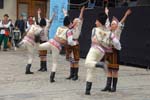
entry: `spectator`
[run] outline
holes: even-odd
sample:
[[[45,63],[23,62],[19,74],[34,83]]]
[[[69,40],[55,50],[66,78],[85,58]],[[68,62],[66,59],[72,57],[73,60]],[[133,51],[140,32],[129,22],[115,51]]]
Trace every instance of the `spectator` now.
[[[114,0],[103,0],[103,5],[104,9],[106,7],[115,7],[115,5],[116,1]]]
[[[14,30],[13,31],[12,38],[13,36],[13,42],[14,50],[16,50],[18,46],[18,44],[20,41],[21,37],[21,33],[18,27],[16,26]]]
[[[15,23],[15,27],[18,27],[21,33],[21,37],[22,39],[25,32],[25,21],[23,19],[23,15],[20,15],[19,19],[17,19]]]
[[[29,16],[27,21],[26,24],[26,30],[25,31],[27,32],[31,26],[31,25],[36,24],[35,17],[31,16]]]
[[[127,0],[123,0],[121,6],[127,7],[129,4],[128,5],[129,1]]]
[[[2,43],[4,40],[4,44],[3,51],[7,51],[7,44],[10,31],[9,28],[11,24],[11,23],[8,19],[9,17],[7,13],[6,15],[5,13],[4,18],[0,23],[0,48]]]
[[[96,0],[89,0],[88,4],[88,8],[94,8],[95,6]]]
[[[7,44],[8,48],[10,48],[11,50],[12,44],[12,37],[14,26],[13,21],[12,23],[12,19],[9,19],[10,24],[9,31],[8,43]]]

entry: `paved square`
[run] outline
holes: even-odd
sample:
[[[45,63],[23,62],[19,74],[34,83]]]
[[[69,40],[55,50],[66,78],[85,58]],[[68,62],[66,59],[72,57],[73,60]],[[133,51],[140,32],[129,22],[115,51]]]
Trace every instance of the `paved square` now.
[[[11,50],[6,52],[0,51],[0,100],[150,100],[150,71],[146,71],[145,69],[136,68],[134,67],[124,66],[120,65],[119,78],[117,89],[117,93],[101,92],[100,90],[105,87],[106,77],[102,69],[97,69],[91,92],[91,96],[88,96],[84,95],[85,88],[86,68],[84,65],[84,59],[80,59],[79,80],[77,81],[73,81],[64,79],[68,76],[69,72],[69,63],[65,60],[65,56],[61,55],[59,58],[59,62],[56,74],[56,82],[54,83],[50,83],[49,81],[49,77],[51,66],[51,55],[49,52],[48,57],[48,72],[38,72],[39,67],[40,63],[39,59],[38,54],[35,54],[35,58],[31,69],[36,74],[30,75],[25,75],[24,73],[27,60],[27,55],[26,51],[22,50],[15,51]]]

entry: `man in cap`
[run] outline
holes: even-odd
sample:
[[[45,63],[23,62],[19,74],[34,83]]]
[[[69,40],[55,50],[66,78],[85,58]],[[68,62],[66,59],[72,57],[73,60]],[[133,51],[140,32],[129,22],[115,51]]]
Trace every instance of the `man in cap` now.
[[[19,18],[20,19],[17,19],[15,23],[15,27],[18,27],[21,33],[21,40],[23,38],[25,31],[25,22],[23,18],[24,16],[21,14]]]

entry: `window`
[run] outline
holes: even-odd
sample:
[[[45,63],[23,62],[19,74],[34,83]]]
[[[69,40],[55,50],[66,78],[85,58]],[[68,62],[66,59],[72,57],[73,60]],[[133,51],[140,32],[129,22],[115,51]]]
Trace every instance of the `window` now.
[[[18,6],[18,16],[23,15],[25,20],[26,18],[27,20],[28,12],[28,4],[24,3],[19,3]]]
[[[3,9],[4,4],[4,0],[0,0],[0,9]]]

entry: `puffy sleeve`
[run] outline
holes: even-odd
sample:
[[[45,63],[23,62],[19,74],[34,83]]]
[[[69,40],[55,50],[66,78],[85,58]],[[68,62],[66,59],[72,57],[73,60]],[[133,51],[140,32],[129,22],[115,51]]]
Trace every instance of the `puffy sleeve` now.
[[[94,37],[96,29],[94,27],[92,30],[91,39]]]
[[[120,41],[116,38],[114,34],[112,33],[111,37],[112,43],[115,49],[120,50],[121,50],[121,45]]]
[[[106,28],[109,28],[110,26],[110,21],[108,17],[105,24]]]
[[[75,45],[76,45],[73,39],[73,34],[72,30],[69,30],[67,33],[67,40],[68,44],[72,46]]]
[[[118,28],[122,30],[124,27],[124,23],[119,22],[118,24]]]

